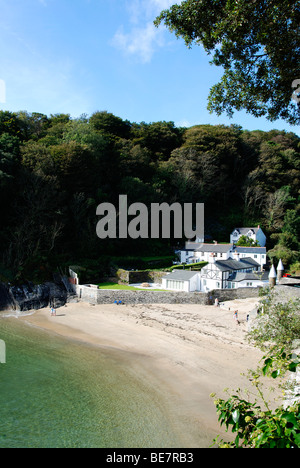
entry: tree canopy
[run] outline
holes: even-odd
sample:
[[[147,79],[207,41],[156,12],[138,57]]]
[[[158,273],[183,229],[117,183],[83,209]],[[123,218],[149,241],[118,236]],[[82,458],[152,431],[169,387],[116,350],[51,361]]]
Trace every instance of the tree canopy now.
[[[197,125],[190,128],[177,128],[173,122],[131,123],[106,112],[98,112],[90,117],[84,116],[74,120],[66,114],[48,116],[39,114],[0,112],[0,194],[1,198],[0,271],[11,271],[11,277],[27,279],[36,276],[40,280],[50,274],[58,264],[79,264],[83,261],[92,262],[108,272],[111,257],[142,255],[170,255],[178,245],[175,239],[154,241],[138,239],[100,241],[96,235],[97,216],[96,209],[100,203],[107,202],[118,206],[119,194],[128,195],[128,203],[140,202],[149,207],[151,203],[205,203],[205,234],[221,242],[227,241],[234,225],[247,226],[260,224],[267,235],[270,255],[275,262],[281,257],[286,265],[299,261],[300,191],[300,139],[296,134],[275,130],[268,132],[243,130],[240,126],[208,125]]]
[[[257,117],[265,116],[272,121],[281,118],[292,124],[300,124],[300,94],[296,90],[296,100],[292,100],[293,86],[300,76],[300,0],[192,0],[186,0],[163,11],[154,23],[158,26],[162,22],[179,37],[183,38],[188,48],[194,44],[201,45],[212,58],[211,63],[224,69],[222,80],[211,88],[209,99],[208,108],[219,115],[225,111],[231,117],[235,110],[245,110]]]

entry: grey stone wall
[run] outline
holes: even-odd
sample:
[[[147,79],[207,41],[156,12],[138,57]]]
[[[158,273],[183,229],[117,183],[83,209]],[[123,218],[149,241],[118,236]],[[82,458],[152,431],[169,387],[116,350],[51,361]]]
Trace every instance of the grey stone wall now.
[[[159,291],[143,290],[139,291],[113,290],[99,290],[96,286],[90,285],[80,286],[82,285],[76,287],[78,296],[82,301],[95,304],[113,304],[116,300],[126,304],[199,304],[204,305],[213,304],[216,297],[221,301],[233,300],[237,298],[241,299],[246,298],[259,296],[259,290],[256,288],[242,288],[234,290],[217,290],[206,293],[191,293],[167,291]]]
[[[162,284],[162,279],[167,273],[163,271],[131,271],[119,269],[116,274],[118,282],[125,284],[130,284],[147,283],[145,282],[152,283]]]
[[[276,295],[276,299],[281,302],[287,302],[285,301],[300,299],[300,288],[286,286],[280,285],[276,285],[274,289],[275,295]]]

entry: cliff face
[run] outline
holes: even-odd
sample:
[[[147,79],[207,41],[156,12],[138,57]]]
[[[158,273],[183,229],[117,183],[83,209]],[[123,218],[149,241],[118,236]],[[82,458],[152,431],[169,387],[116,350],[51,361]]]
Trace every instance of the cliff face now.
[[[7,310],[11,309],[21,311],[35,310],[51,306],[58,308],[66,304],[66,303],[73,294],[73,291],[66,278],[61,278],[61,280],[57,282],[49,282],[39,285],[28,284],[21,286],[13,286],[2,283],[0,283],[0,310]]]
[[[14,303],[12,295],[11,296],[9,288],[6,284],[0,283],[0,311],[14,308]]]

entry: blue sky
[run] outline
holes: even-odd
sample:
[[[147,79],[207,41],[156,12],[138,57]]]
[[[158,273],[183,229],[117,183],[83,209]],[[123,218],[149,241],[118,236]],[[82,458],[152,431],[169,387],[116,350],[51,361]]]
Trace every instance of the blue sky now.
[[[238,124],[247,129],[269,130],[275,128],[294,132],[300,135],[299,127],[292,127],[282,121],[270,122],[263,118],[257,119],[243,112],[236,113],[231,120],[225,115],[219,117],[209,114],[206,108],[209,89],[222,76],[222,70],[210,65],[209,58],[200,46],[188,50],[182,40],[177,39],[163,27],[158,29],[153,26],[153,21],[160,11],[172,4],[175,0],[0,0],[0,108],[12,111],[26,110],[30,112],[40,112],[46,114],[69,113],[73,118],[85,113],[89,115],[98,110],[106,110],[132,122],[174,121],[177,126],[189,126],[199,124]]]

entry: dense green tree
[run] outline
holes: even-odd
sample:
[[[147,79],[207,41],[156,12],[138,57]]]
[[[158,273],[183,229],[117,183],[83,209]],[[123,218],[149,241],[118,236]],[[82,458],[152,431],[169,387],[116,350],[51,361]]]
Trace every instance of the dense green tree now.
[[[292,124],[300,124],[300,99],[296,102],[292,101],[292,83],[300,77],[300,43],[299,39],[300,7],[299,0],[256,0],[252,1],[242,0],[233,1],[225,0],[185,0],[162,12],[156,20],[155,25],[163,23],[190,47],[194,44],[201,45],[208,54],[212,55],[211,63],[224,68],[224,74],[220,82],[212,87],[209,98],[209,109],[219,115],[225,111],[230,116],[237,110],[244,109],[257,117],[264,116],[273,121],[279,118],[285,119]]]
[[[16,113],[14,113],[7,111],[0,111],[0,135],[3,133],[7,133],[10,135],[19,137],[21,140],[23,137],[23,131],[22,133],[23,127],[22,122],[21,122]]]
[[[37,140],[44,137],[47,132],[47,130],[50,126],[50,121],[46,115],[39,113],[34,113],[30,114],[26,112],[19,112],[17,115],[21,123],[22,133],[25,140],[33,139]]]
[[[129,121],[125,121],[111,113],[108,113],[106,110],[101,112],[97,112],[92,115],[89,120],[90,124],[92,125],[95,130],[110,134],[121,138],[125,138],[129,137],[131,126]]]
[[[239,239],[237,243],[236,244],[237,246],[241,246],[254,247],[259,246],[259,245],[258,241],[254,241],[253,239],[248,237],[249,236],[242,235]]]
[[[284,219],[283,230],[283,232],[287,232],[291,234],[296,237],[299,236],[300,230],[300,205],[297,205],[296,209],[291,209],[286,211]]]
[[[280,132],[245,131],[238,126],[225,126],[199,125],[186,129],[176,128],[173,122],[131,123],[107,113],[96,113],[90,118],[83,116],[74,120],[67,114],[57,114],[49,117],[39,114],[0,112],[0,212],[2,223],[0,233],[0,260],[15,278],[31,279],[34,272],[49,271],[62,262],[97,262],[99,257],[108,266],[111,256],[120,257],[120,252],[130,255],[153,252],[168,253],[175,242],[171,240],[149,242],[142,239],[133,240],[100,241],[96,235],[96,207],[103,202],[111,202],[117,207],[120,194],[128,194],[128,203],[141,202],[147,205],[156,202],[205,203],[206,222],[205,233],[220,241],[226,240],[234,225],[262,225],[267,234],[270,257],[275,260],[282,258],[286,265],[299,259],[300,139],[294,133]]]
[[[182,131],[174,126],[174,122],[164,122],[156,122],[148,124],[144,122],[138,125],[134,125],[132,129],[135,143],[147,148],[151,151],[153,161],[161,160],[167,160],[174,149],[180,146]]]
[[[229,201],[240,197],[240,190],[241,182],[246,172],[243,162],[242,147],[240,139],[241,129],[238,127],[233,127],[203,125],[192,127],[187,129],[184,135],[184,142],[181,147],[172,152],[169,162],[179,174],[184,182],[187,190],[190,188],[195,192],[196,197],[200,197],[204,202],[216,205],[224,205]]]
[[[138,144],[134,144],[133,140],[122,140],[119,147],[120,149],[120,168],[122,175],[126,176],[130,176],[137,177],[144,181],[150,181],[152,177],[156,172],[156,168],[151,159],[151,153],[149,149]]]

